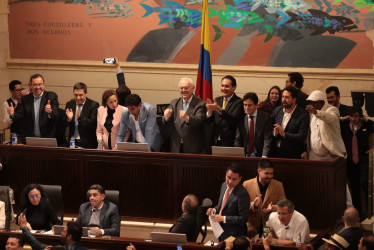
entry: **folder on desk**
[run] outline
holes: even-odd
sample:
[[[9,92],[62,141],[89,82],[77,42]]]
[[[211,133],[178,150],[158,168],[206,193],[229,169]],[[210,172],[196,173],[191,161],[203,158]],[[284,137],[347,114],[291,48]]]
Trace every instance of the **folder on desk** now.
[[[149,152],[148,143],[140,143],[122,142],[118,142],[117,144],[117,148],[118,150],[135,151],[142,151]]]
[[[55,147],[57,147],[57,143],[56,138],[48,138],[30,137],[26,137],[26,145],[35,146]]]
[[[174,243],[181,244],[187,244],[187,239],[186,234],[169,233],[161,232],[152,232],[150,233],[152,242]]]
[[[216,146],[212,146],[212,155],[237,156],[245,156],[245,152],[243,147],[226,147]]]

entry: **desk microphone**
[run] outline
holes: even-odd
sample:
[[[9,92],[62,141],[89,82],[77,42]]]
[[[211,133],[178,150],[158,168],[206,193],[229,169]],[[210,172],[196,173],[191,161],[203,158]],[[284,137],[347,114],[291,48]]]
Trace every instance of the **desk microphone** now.
[[[149,235],[149,237],[148,241],[151,241],[151,234],[153,231],[155,227],[156,223],[156,219],[154,219],[153,225]]]

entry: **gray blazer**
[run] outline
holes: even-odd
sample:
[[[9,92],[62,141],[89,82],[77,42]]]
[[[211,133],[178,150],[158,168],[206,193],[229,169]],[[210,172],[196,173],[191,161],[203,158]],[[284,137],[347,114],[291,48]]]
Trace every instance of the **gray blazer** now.
[[[255,135],[254,146],[256,150],[256,156],[259,157],[264,156],[268,156],[271,147],[272,141],[272,123],[271,116],[267,113],[257,109],[257,115],[255,119]],[[245,152],[247,155],[248,147],[248,134],[249,128],[248,119],[248,115],[245,115],[240,122],[237,129],[235,143],[235,147],[244,147]]]
[[[104,230],[104,235],[120,236],[120,224],[121,220],[118,211],[118,206],[108,201],[104,201],[103,207],[102,207],[100,215],[100,221],[99,228]],[[83,227],[87,227],[89,223],[92,213],[92,207],[89,201],[81,205],[79,210],[79,214],[76,221],[80,223]]]
[[[167,122],[163,119],[163,124],[168,127],[170,134],[170,144],[171,152],[175,153],[179,153],[180,149],[181,139],[183,139],[183,146],[185,153],[200,154],[206,153],[207,151],[205,140],[204,129],[204,121],[206,118],[206,106],[204,101],[194,96],[191,101],[186,112],[189,117],[189,121],[188,123],[179,118],[179,111],[183,109],[183,99],[181,98],[175,99],[171,101],[169,108],[171,108],[173,112],[171,116]]]

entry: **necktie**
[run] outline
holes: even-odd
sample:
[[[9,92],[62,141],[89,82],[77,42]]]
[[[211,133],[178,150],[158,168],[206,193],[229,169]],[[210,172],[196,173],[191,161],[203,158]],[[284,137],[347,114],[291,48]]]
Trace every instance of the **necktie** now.
[[[78,127],[79,124],[77,118],[76,120],[74,116],[75,122],[75,126],[74,137],[76,138],[80,138],[79,134]],[[83,104],[79,104],[77,107],[78,112],[79,110],[79,115],[81,115],[82,108]]]
[[[230,194],[231,187],[230,189],[230,187],[226,187],[228,188],[226,189],[222,203],[221,210],[220,208],[220,212],[219,214],[221,215],[223,209],[227,201]]]
[[[183,104],[183,110],[186,111],[187,111],[188,103],[189,102],[184,101]]]
[[[223,104],[222,109],[225,110],[227,103],[227,101],[225,97],[224,100]]]
[[[251,115],[250,117],[250,121],[248,135],[248,155],[249,155],[254,152],[254,116]]]
[[[357,131],[355,130],[353,130],[352,145],[352,159],[353,163],[357,164],[359,161],[358,147],[357,134],[356,136]]]

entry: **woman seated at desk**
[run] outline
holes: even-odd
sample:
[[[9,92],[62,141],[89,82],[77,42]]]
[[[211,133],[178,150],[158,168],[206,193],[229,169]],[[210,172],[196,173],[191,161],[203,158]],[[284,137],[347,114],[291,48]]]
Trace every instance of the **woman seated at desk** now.
[[[21,196],[20,207],[18,211],[17,220],[18,225],[18,217],[21,212],[26,216],[28,222],[28,226],[29,230],[51,230],[51,225],[60,225],[62,224],[58,219],[54,210],[49,203],[48,198],[46,194],[42,188],[37,184],[28,184],[23,190]]]

